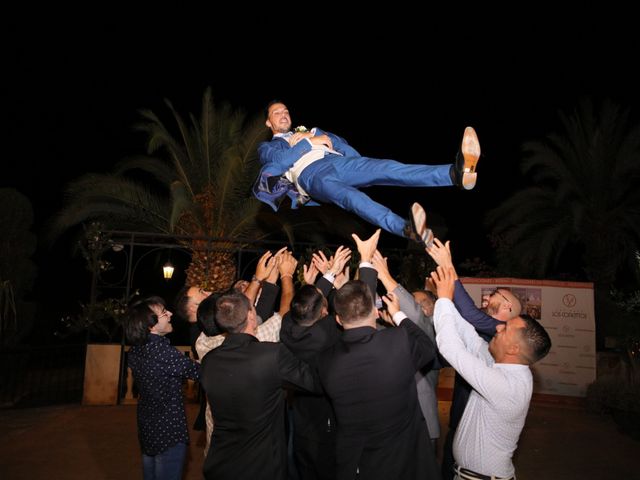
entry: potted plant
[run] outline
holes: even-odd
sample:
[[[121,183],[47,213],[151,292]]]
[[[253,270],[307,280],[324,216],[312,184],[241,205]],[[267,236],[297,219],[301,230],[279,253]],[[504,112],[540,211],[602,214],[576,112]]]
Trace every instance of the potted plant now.
[[[96,405],[113,405],[118,403],[118,387],[120,375],[123,348],[122,341],[122,319],[126,310],[127,298],[108,298],[89,304],[81,304],[79,313],[66,316],[62,319],[63,328],[57,334],[62,337],[85,332],[87,340],[83,395],[83,404]]]

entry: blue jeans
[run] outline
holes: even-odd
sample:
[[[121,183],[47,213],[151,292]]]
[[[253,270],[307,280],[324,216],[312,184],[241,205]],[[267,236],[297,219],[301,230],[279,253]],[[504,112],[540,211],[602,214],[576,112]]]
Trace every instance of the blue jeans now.
[[[167,450],[161,453],[152,456],[143,454],[143,476],[144,480],[181,480],[187,449],[187,445],[183,443],[178,443]]]
[[[451,165],[425,165],[403,164],[393,160],[383,160],[364,157],[344,157],[328,154],[324,159],[319,160],[306,167],[299,176],[298,183],[314,200],[325,203],[333,203],[343,209],[354,213],[370,223],[381,227],[387,231],[399,236],[403,236],[403,229],[407,221],[384,206],[374,201],[358,189],[371,186],[429,187],[452,186],[450,172]]]

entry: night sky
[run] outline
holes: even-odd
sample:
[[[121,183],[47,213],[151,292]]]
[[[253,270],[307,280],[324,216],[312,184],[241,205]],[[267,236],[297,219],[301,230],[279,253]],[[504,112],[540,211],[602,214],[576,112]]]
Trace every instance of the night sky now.
[[[463,256],[482,255],[486,250],[483,215],[524,183],[518,169],[522,143],[560,129],[558,110],[571,111],[581,98],[610,99],[630,108],[634,120],[640,112],[637,65],[639,43],[630,14],[589,9],[561,16],[558,12],[483,12],[490,20],[480,20],[476,11],[422,16],[410,11],[371,12],[371,22],[337,17],[335,12],[322,19],[305,14],[291,20],[259,14],[195,13],[177,16],[167,11],[162,19],[96,14],[78,23],[15,16],[2,30],[2,112],[5,136],[1,187],[15,187],[33,200],[37,229],[62,204],[61,186],[84,173],[107,171],[122,157],[144,152],[144,137],[131,130],[142,107],[166,116],[163,98],[171,100],[179,113],[199,113],[203,89],[212,85],[214,98],[257,114],[272,97],[286,100],[295,125],[317,126],[340,135],[364,155],[416,163],[451,163],[466,125],[475,126],[482,148],[478,184],[471,193],[450,189],[373,189],[370,194],[403,214],[414,200],[440,215],[449,227],[449,237],[461,246]]]

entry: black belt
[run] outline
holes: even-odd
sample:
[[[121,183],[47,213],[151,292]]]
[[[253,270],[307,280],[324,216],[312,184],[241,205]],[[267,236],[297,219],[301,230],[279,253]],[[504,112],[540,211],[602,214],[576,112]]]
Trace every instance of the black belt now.
[[[487,475],[475,472],[471,470],[464,468],[460,467],[454,463],[453,468],[456,474],[460,479],[465,480],[514,480],[515,477],[500,477]]]

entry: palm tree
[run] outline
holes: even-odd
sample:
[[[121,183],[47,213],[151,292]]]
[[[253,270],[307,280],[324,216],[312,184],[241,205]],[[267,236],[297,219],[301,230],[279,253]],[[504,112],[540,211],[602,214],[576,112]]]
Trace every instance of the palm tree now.
[[[562,124],[566,130],[565,134],[550,133],[544,141],[535,141],[524,144],[523,174],[530,176],[532,184],[516,193],[503,204],[488,214],[488,223],[494,234],[510,247],[502,253],[521,274],[539,277],[553,274],[566,263],[567,257],[576,259],[586,277],[600,287],[609,286],[626,269],[633,269],[635,255],[640,239],[640,190],[637,185],[640,178],[640,126],[629,127],[629,111],[606,100],[597,110],[590,101],[583,101],[571,115],[560,114]]]
[[[178,135],[174,136],[153,111],[142,110],[142,120],[135,128],[147,134],[147,155],[124,159],[111,174],[86,174],[66,186],[66,203],[50,223],[49,238],[55,238],[70,228],[87,221],[100,221],[109,229],[132,229],[189,236],[184,245],[192,251],[192,262],[187,272],[187,283],[216,291],[229,288],[236,275],[233,253],[229,251],[230,243],[224,239],[243,238],[255,232],[260,203],[251,197],[251,185],[257,174],[257,145],[268,134],[262,119],[257,116],[248,120],[245,114],[226,105],[214,105],[210,88],[203,94],[202,111],[198,121],[192,114],[188,125],[176,111],[169,101],[165,101],[175,120]],[[209,238],[222,239],[211,243]],[[150,156],[161,152],[162,157]]]

